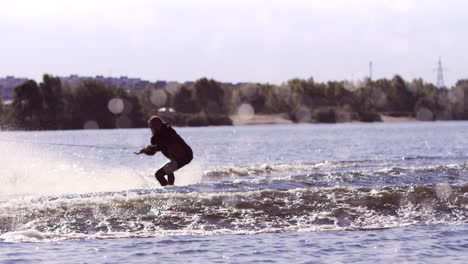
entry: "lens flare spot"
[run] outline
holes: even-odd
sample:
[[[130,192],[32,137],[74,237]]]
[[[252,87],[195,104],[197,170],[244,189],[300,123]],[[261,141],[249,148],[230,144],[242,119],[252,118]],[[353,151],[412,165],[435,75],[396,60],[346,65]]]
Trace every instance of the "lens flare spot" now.
[[[416,118],[421,121],[432,121],[434,116],[432,112],[432,111],[425,107],[422,107],[418,109],[416,114]]]
[[[158,90],[154,90],[152,91],[150,96],[150,100],[155,106],[160,107],[164,106],[165,105],[167,100],[167,96],[166,92],[163,91],[165,90],[159,89]]]
[[[297,122],[302,123],[308,123],[312,121],[312,117],[310,109],[309,109],[306,107],[302,106],[297,110],[295,114],[295,119],[296,117]]]
[[[119,114],[123,112],[124,108],[124,101],[120,98],[112,98],[108,103],[108,107],[109,111],[113,113],[114,114]]]
[[[239,106],[237,110],[237,113],[240,119],[244,121],[246,120],[250,120],[254,115],[254,109],[250,104],[244,103]]]
[[[89,120],[85,122],[83,126],[84,129],[99,129],[99,125],[96,121],[92,120]]]

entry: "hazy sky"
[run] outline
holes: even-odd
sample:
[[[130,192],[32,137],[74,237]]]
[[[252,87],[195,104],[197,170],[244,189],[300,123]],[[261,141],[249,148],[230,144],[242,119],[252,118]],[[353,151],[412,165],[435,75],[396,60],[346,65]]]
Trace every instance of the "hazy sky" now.
[[[11,0],[0,0],[0,78],[9,75],[39,79],[43,72],[61,76],[70,74],[138,77],[149,80],[167,80],[184,81],[207,77],[222,81],[240,82],[245,81],[279,83],[295,77],[306,78],[312,77],[319,81],[357,79],[367,76],[369,71],[369,61],[373,61],[375,78],[390,77],[398,73],[406,79],[421,77],[430,82],[436,83],[436,68],[439,55],[446,69],[444,77],[447,85],[453,85],[456,80],[468,77],[468,0],[292,0],[192,0]]]

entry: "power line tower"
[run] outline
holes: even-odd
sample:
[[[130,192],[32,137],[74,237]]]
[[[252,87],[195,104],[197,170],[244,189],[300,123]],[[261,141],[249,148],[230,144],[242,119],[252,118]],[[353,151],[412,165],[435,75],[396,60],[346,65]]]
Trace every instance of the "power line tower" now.
[[[439,57],[438,65],[437,70],[437,88],[439,88],[440,89],[445,87],[443,76],[443,70],[444,68],[442,66],[441,57]]]
[[[373,70],[373,63],[371,60],[369,63],[369,80],[372,80]]]

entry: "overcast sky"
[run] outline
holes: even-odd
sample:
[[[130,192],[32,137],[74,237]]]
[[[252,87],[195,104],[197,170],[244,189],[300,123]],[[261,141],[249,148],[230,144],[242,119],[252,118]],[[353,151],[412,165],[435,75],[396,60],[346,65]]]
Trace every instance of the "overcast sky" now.
[[[468,77],[468,1],[462,0],[281,0],[225,0],[98,0],[0,0],[0,78],[9,75],[39,79],[43,72],[61,76],[70,74],[138,77],[149,80],[167,80],[184,81],[207,77],[226,82],[258,82],[281,83],[295,77],[304,78],[312,77],[317,81],[361,79],[369,74],[369,61],[373,61],[374,78],[388,77],[399,74],[408,80],[419,77],[429,82],[436,82],[436,68],[439,55],[447,69],[444,73],[446,85],[452,85],[459,79]]]

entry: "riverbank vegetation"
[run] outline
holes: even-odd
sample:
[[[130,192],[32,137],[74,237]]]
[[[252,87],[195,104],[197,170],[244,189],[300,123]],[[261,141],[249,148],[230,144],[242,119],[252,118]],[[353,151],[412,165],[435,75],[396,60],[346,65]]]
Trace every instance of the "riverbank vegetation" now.
[[[301,79],[292,79],[280,85],[257,83],[250,83],[242,85],[224,85],[214,80],[203,78],[193,83],[156,89],[150,85],[141,90],[129,90],[124,87],[111,86],[95,80],[87,80],[74,85],[62,81],[57,77],[44,75],[40,84],[33,80],[27,81],[15,88],[12,102],[7,104],[0,100],[0,115],[2,129],[23,129],[27,130],[44,129],[120,128],[144,127],[149,116],[156,114],[161,115],[176,125],[185,126],[232,125],[232,116],[249,119],[254,114],[268,115],[279,114],[294,122],[317,122],[328,123],[358,121],[367,122],[381,121],[381,115],[398,116],[407,116],[426,121],[439,120],[468,120],[468,96],[464,96],[468,89],[468,80],[460,80],[452,89],[436,88],[433,84],[417,79],[407,82],[397,75],[390,79],[364,80],[359,82],[335,81],[324,83]]]

